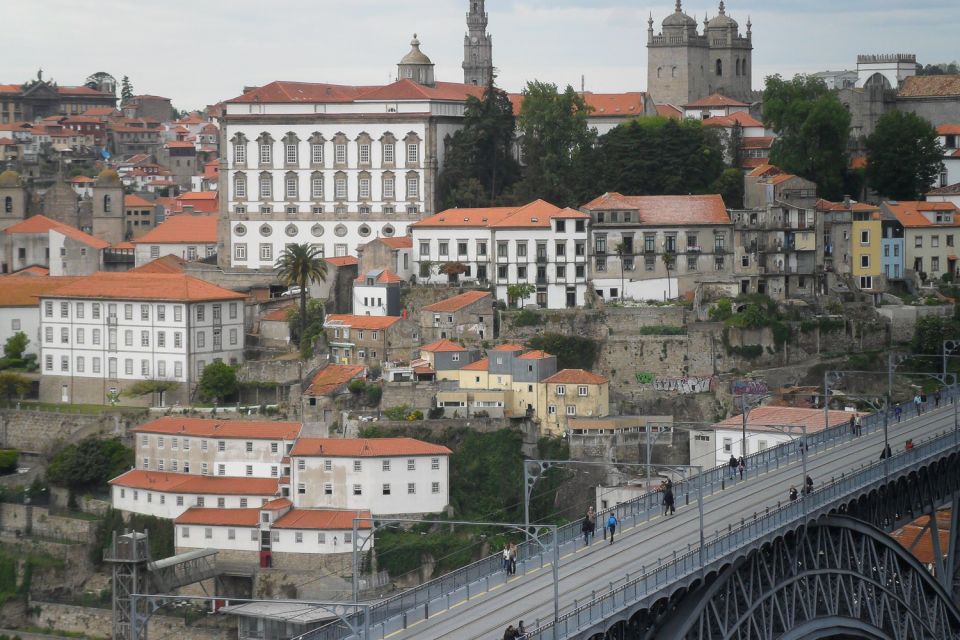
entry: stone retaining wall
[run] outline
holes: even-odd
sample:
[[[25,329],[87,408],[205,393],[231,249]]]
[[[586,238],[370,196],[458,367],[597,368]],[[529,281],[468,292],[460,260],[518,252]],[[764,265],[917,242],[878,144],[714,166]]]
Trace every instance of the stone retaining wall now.
[[[93,541],[97,522],[93,520],[88,520],[52,515],[46,507],[6,503],[0,503],[0,530],[9,533],[14,533],[18,531],[25,534],[29,529],[34,536],[88,543]]]
[[[32,625],[66,632],[83,634],[83,637],[98,638],[109,638],[112,634],[112,613],[110,609],[101,609],[38,601],[31,602]],[[218,627],[210,627],[201,624],[203,620],[196,624],[187,625],[183,619],[156,615],[150,618],[147,631],[150,637],[161,638],[178,637],[193,640],[231,640],[236,637],[236,629],[222,626],[227,619],[222,617],[217,618]]]
[[[146,421],[148,416],[132,417],[120,414],[109,414],[91,415],[4,409],[0,413],[0,445],[24,451],[46,454],[52,454],[61,448],[63,443],[77,440],[90,435],[125,436],[128,428]]]

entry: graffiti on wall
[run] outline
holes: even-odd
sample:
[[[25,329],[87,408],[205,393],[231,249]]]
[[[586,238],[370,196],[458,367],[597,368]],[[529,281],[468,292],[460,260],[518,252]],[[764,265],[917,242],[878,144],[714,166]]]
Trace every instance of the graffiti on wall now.
[[[714,390],[716,379],[712,376],[691,376],[675,378],[665,377],[657,377],[647,372],[637,372],[636,377],[637,382],[642,385],[648,385],[656,391],[686,394],[707,393]]]
[[[767,383],[762,380],[743,379],[741,380],[734,380],[731,384],[731,391],[734,396],[747,395],[764,395],[768,393],[769,389]]]

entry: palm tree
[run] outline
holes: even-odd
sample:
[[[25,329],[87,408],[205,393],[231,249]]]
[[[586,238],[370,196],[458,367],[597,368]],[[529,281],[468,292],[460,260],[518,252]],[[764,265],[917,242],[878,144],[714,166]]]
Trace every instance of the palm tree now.
[[[615,245],[614,250],[619,259],[620,265],[621,277],[620,298],[621,304],[624,299],[624,283],[625,279],[624,272],[625,267],[624,260],[627,253],[627,248],[625,242],[620,242]]]
[[[326,281],[327,271],[327,265],[318,247],[307,244],[292,244],[287,246],[278,258],[276,263],[277,275],[280,280],[289,287],[299,286],[300,308],[300,339],[305,335],[307,318],[307,289],[310,284]]]

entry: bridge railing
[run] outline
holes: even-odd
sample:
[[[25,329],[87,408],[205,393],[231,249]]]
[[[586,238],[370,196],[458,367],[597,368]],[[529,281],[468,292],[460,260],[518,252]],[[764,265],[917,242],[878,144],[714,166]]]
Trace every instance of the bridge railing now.
[[[430,611],[438,611],[482,593],[502,582],[504,578],[501,553],[496,553],[478,561],[379,602],[370,608],[370,624],[401,628],[407,624],[430,616]],[[802,437],[798,434],[794,440],[746,456],[744,478],[730,477],[729,465],[721,465],[674,484],[673,489],[676,499],[687,504],[696,503],[697,483],[702,480],[702,491],[705,498],[730,485],[737,484],[800,459]],[[597,524],[601,526],[610,512],[616,512],[622,527],[648,521],[662,513],[662,490],[656,489],[602,511],[597,516]],[[808,453],[812,454],[855,437],[848,424],[844,423],[809,434],[805,440]],[[522,575],[535,566],[542,567],[551,561],[536,542],[527,541],[518,545],[518,569]],[[559,528],[556,533],[562,553],[582,540],[581,521],[575,521]],[[864,435],[883,429],[883,414],[872,414],[862,417],[861,426]],[[303,640],[334,640],[343,636],[332,628],[318,629],[305,636]],[[944,402],[955,399],[960,393],[959,387],[943,388],[942,395]],[[903,406],[902,420],[917,415],[917,406]]]
[[[750,544],[766,538],[775,537],[800,526],[805,520],[835,508],[836,504],[869,487],[885,481],[887,471],[892,475],[927,464],[941,454],[958,446],[958,433],[951,430],[937,434],[890,458],[886,471],[883,461],[874,461],[851,473],[832,480],[801,500],[790,502],[763,515],[755,516],[727,533],[718,536],[705,544],[702,557],[699,549],[684,554],[633,579],[629,579],[591,600],[573,607],[561,616],[556,623],[549,622],[528,633],[528,640],[560,640],[607,619],[612,614],[658,592],[662,588],[702,571],[715,562],[728,558]]]

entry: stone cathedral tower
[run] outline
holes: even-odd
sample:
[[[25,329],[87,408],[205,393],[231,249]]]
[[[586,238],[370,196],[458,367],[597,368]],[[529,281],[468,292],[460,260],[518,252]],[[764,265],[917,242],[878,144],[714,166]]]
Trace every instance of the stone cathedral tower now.
[[[484,7],[484,0],[470,0],[470,10],[467,15],[467,22],[468,30],[464,40],[464,59],[463,63],[464,77],[464,83],[481,86],[485,86],[491,82],[493,74],[492,51],[492,37],[487,33],[488,17]]]

